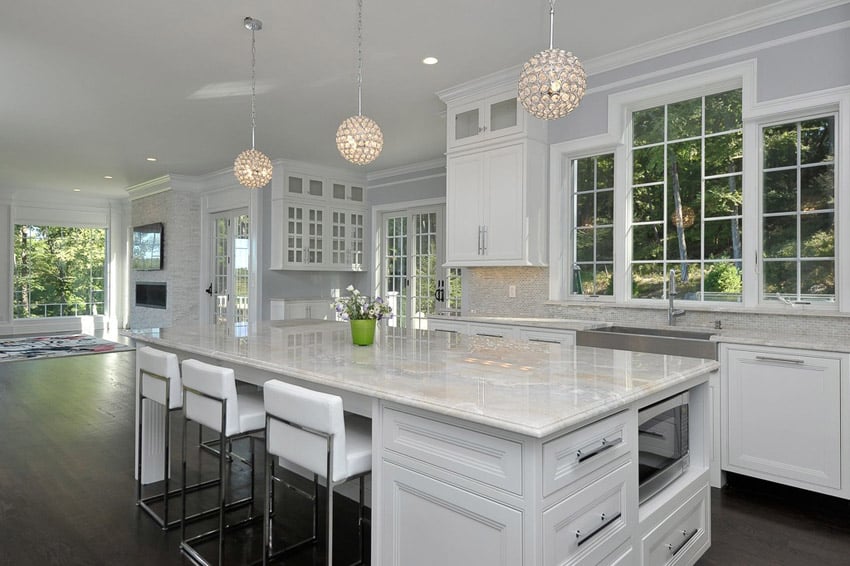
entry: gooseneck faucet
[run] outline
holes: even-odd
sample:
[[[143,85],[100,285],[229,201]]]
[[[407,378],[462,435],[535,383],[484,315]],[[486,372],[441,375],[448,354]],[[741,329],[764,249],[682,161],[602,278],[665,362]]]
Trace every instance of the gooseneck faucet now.
[[[671,269],[669,273],[668,282],[668,299],[669,303],[668,310],[668,325],[673,326],[676,318],[684,315],[685,311],[682,309],[674,309],[674,299],[678,294],[676,290],[675,276],[676,276],[675,270]]]

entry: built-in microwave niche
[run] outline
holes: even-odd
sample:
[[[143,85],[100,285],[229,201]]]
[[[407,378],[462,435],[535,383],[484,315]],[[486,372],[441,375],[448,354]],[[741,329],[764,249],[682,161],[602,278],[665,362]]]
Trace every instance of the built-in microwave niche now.
[[[132,252],[133,262],[133,269],[141,271],[160,270],[163,268],[163,257],[164,229],[162,223],[154,223],[133,228],[133,248]]]

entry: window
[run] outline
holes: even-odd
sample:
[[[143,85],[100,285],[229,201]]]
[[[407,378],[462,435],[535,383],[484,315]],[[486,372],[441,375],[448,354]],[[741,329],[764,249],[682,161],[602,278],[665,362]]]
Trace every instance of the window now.
[[[572,203],[573,259],[571,289],[572,294],[593,296],[602,295],[613,296],[613,278],[614,270],[613,259],[614,167],[614,155],[613,153],[572,160]]]
[[[741,267],[742,201],[742,90],[737,89],[632,112],[631,249],[630,273],[632,298],[659,298],[664,297],[667,273],[675,269],[680,298],[701,301],[741,301],[742,291]]]
[[[801,303],[835,301],[835,176],[834,135],[835,115],[768,126],[762,129],[762,249],[762,300]]]
[[[106,253],[106,229],[101,229],[24,225],[16,225],[14,247],[14,291],[13,304],[14,318],[57,317],[104,314],[104,301]]]

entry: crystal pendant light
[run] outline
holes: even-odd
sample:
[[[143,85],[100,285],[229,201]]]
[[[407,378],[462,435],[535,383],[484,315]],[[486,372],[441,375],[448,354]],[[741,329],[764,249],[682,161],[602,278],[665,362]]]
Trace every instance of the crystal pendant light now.
[[[256,31],[262,30],[262,21],[247,16],[244,20],[244,26],[252,33],[252,65],[251,88],[251,114],[252,148],[244,151],[237,156],[234,162],[234,174],[240,184],[249,189],[258,189],[264,187],[270,182],[272,175],[272,165],[270,159],[263,153],[255,149],[255,63],[256,59],[255,36]]]
[[[536,54],[523,65],[518,84],[518,97],[526,111],[539,118],[549,120],[557,119],[566,115],[577,107],[585,92],[586,86],[586,74],[579,60],[572,53],[553,48],[554,24],[554,0],[550,0],[550,37],[549,48]]]
[[[336,138],[337,147],[341,155],[350,162],[359,165],[366,165],[375,160],[381,152],[383,147],[383,135],[379,126],[371,119],[362,115],[362,4],[362,0],[358,0],[357,25],[357,79],[358,101],[358,114],[348,118],[342,122],[337,131]]]

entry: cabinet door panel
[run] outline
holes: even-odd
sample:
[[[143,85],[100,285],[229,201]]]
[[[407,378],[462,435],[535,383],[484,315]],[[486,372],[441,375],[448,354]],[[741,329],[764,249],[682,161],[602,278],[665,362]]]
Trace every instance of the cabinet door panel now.
[[[522,260],[525,243],[524,225],[525,213],[524,206],[523,159],[523,144],[518,144],[486,153],[485,186],[490,188],[484,200],[485,210],[484,219],[486,233],[484,239],[485,243],[484,258],[488,260]]]
[[[382,467],[383,498],[382,521],[384,531],[382,556],[386,563],[407,566],[519,566],[523,564],[522,545],[522,512],[385,461]]]
[[[447,191],[447,261],[464,261],[480,259],[480,248],[481,240],[479,231],[482,225],[481,215],[483,179],[483,155],[478,154],[448,159],[448,177],[451,181]]]
[[[727,408],[725,468],[744,473],[751,471],[772,476],[777,482],[784,478],[817,486],[840,489],[841,423],[841,376],[839,360],[772,351],[758,352],[728,349],[726,364],[727,374],[722,385]]]

